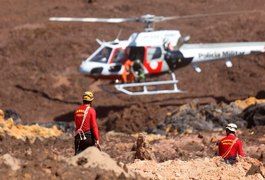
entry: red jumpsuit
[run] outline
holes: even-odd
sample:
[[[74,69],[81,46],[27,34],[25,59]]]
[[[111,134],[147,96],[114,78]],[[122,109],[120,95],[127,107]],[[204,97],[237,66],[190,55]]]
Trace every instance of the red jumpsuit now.
[[[89,130],[91,130],[95,138],[95,140],[99,140],[98,125],[97,126],[96,116],[96,112],[94,108],[90,107],[84,123],[82,128],[83,132],[85,132]],[[77,107],[75,111],[74,116],[76,127],[76,132],[79,129],[82,123],[83,118],[84,114],[84,112],[87,106],[86,105],[82,105],[78,107]]]
[[[235,139],[236,138],[234,134],[230,134],[228,135],[222,139],[220,140],[219,145],[219,154],[217,155],[222,156],[227,152],[227,151],[230,147]],[[237,139],[230,151],[226,157],[223,158],[226,159],[227,159],[231,157],[236,157],[238,155],[242,156],[243,158],[244,154],[242,147],[242,142],[238,139]]]
[[[83,130],[75,136],[75,154],[77,154],[84,150],[85,149],[90,146],[94,146],[97,140],[98,142],[99,140],[99,134],[98,127],[96,119],[96,112],[94,108],[90,107],[88,110],[88,112],[85,120],[81,129]],[[82,105],[78,107],[77,107],[74,114],[74,119],[76,127],[76,131],[78,131],[82,123],[83,119],[84,113],[87,107],[87,105]],[[85,139],[84,137],[85,135]]]

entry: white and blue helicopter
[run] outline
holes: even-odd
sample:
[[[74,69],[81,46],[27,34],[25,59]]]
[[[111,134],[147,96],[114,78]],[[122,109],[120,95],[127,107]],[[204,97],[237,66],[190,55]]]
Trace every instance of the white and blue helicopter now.
[[[166,30],[154,31],[153,24],[158,22],[176,19],[183,19],[209,16],[204,14],[181,16],[166,17],[147,14],[140,17],[132,18],[85,18],[63,17],[51,17],[49,21],[84,22],[120,23],[127,22],[139,22],[144,23],[146,32],[134,33],[126,40],[116,40],[109,42],[96,41],[100,44],[100,47],[86,59],[85,59],[80,66],[80,71],[81,73],[98,79],[99,78],[111,79],[116,81],[120,80],[124,69],[123,63],[128,57],[133,60],[140,60],[144,68],[144,74],[148,76],[156,75],[164,73],[171,72],[172,80],[156,81],[145,81],[130,83],[119,83],[115,85],[116,89],[127,94],[132,95],[158,94],[167,93],[178,93],[182,92],[177,86],[178,81],[175,76],[173,70],[181,68],[189,65],[193,66],[194,70],[199,73],[201,72],[199,65],[200,63],[211,62],[218,60],[224,60],[224,64],[230,69],[233,65],[231,61],[233,57],[242,56],[258,53],[265,53],[265,42],[241,42],[219,43],[195,44],[188,43],[190,36],[184,36],[184,38],[178,30]],[[210,14],[210,16],[241,13],[243,12],[225,12],[219,13]],[[168,89],[156,88],[167,84],[174,86]]]

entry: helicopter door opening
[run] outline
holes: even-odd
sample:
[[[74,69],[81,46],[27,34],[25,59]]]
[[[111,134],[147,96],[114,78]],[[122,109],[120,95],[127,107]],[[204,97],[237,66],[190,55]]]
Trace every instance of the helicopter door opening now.
[[[137,59],[141,61],[143,63],[144,58],[144,54],[145,50],[144,47],[130,47],[129,50],[129,58],[133,61],[137,60]]]
[[[183,92],[177,87],[178,80],[176,80],[175,75],[174,73],[171,73],[172,77],[172,80],[146,82],[130,83],[114,85],[117,90],[129,95],[141,95],[162,94],[175,93],[179,93]],[[134,47],[130,49],[129,58],[133,59],[134,60],[140,59],[142,61],[149,73],[160,72],[161,72],[163,60],[162,55],[163,55],[162,50],[160,47]],[[164,89],[163,86],[167,86]]]

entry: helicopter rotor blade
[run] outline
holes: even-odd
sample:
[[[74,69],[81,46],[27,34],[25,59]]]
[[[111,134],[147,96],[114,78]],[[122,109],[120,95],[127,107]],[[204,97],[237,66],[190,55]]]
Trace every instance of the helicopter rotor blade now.
[[[229,12],[229,11],[224,12],[212,13],[203,14],[187,15],[179,16],[163,17],[163,15],[159,21],[164,21],[178,19],[187,19],[198,18],[205,17],[218,16],[231,15],[236,14],[251,13],[255,13],[260,12],[262,11],[254,10],[247,10],[243,11],[233,11]]]
[[[115,23],[130,22],[134,22],[137,20],[134,18],[86,18],[78,17],[80,18],[70,17],[50,17],[49,20],[52,21],[56,21],[73,22],[94,22],[111,23]]]
[[[149,14],[144,15],[140,17],[132,18],[93,18],[73,17],[50,17],[49,20],[52,21],[64,21],[69,22],[73,21],[80,22],[95,22],[110,23],[114,23],[133,22],[144,22],[142,23],[149,22],[158,22],[170,20],[179,19],[187,19],[204,17],[215,16],[229,15],[236,14],[244,13],[248,13],[261,12],[257,10],[249,10],[251,11],[246,10],[244,11],[237,11],[212,13],[202,14],[189,15],[177,16],[171,16],[167,17],[161,16],[157,16]]]
[[[163,16],[156,16],[151,14],[147,14],[140,17],[130,18],[93,18],[73,17],[50,17],[49,20],[52,21],[78,22],[91,22],[110,23],[114,23],[133,22],[139,22],[144,23],[145,29],[145,31],[153,31],[154,23],[171,20],[176,20],[199,18],[203,17],[220,16],[237,14],[248,13],[253,13],[262,12],[264,11],[256,10],[243,10],[241,11],[232,11],[213,13],[201,14],[189,15],[165,17]]]

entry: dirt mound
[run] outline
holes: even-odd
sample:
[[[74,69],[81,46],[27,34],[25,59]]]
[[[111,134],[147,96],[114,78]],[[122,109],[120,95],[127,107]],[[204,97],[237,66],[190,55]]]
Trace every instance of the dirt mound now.
[[[160,109],[158,105],[149,106],[141,104],[142,103],[137,103],[137,104],[124,108],[124,110],[120,112],[115,112],[111,111],[108,116],[102,123],[102,127],[106,127],[105,131],[108,131],[115,130],[115,131],[131,133],[139,131],[144,131],[146,127],[154,127],[160,121],[164,118],[164,114],[163,111],[157,111],[157,109]]]
[[[25,141],[27,139],[32,142],[34,142],[37,138],[41,139],[46,138],[50,138],[59,136],[63,134],[64,133],[55,126],[51,127],[53,128],[48,128],[42,127],[37,124],[33,125],[19,125],[15,124],[12,118],[7,119],[9,120],[4,120],[3,112],[4,111],[0,110],[0,114],[3,116],[0,115],[0,136],[5,136],[6,134],[10,136],[17,138],[15,139],[20,139]]]
[[[122,175],[128,178],[128,177],[132,176],[132,174],[128,174],[128,169],[126,169],[126,166],[122,167],[118,166],[117,162],[111,158],[110,157],[109,155],[105,153],[100,151],[95,147],[90,147],[92,148],[88,148],[79,154],[66,160],[69,164],[76,166],[82,166],[86,168],[93,168],[97,167],[103,170],[110,171],[112,171],[118,176]]]
[[[243,179],[256,180],[260,179],[261,180],[265,178],[265,169],[263,165],[258,161],[254,159],[250,158],[246,158],[240,159],[234,166],[228,165],[223,162],[220,157],[216,157],[211,159],[210,158],[196,159],[188,161],[174,160],[166,161],[162,163],[157,163],[153,161],[138,161],[132,164],[128,164],[128,168],[133,171],[139,173],[144,177],[148,179],[206,179],[212,179],[214,176],[214,179]]]
[[[0,69],[1,73],[0,88],[0,108],[4,110],[11,108],[18,113],[24,122],[44,122],[56,120],[69,121],[73,120],[72,113],[76,106],[81,103],[80,95],[87,89],[95,91],[95,106],[100,118],[105,118],[111,110],[120,112],[135,103],[141,103],[154,108],[153,112],[157,110],[156,103],[160,102],[159,110],[166,111],[179,105],[184,104],[195,98],[199,99],[200,103],[217,102],[229,102],[254,96],[264,97],[264,76],[265,60],[264,55],[258,55],[233,59],[233,69],[227,69],[222,62],[207,63],[201,65],[202,73],[198,74],[190,67],[186,67],[175,72],[180,81],[179,87],[188,93],[156,96],[129,97],[121,93],[113,92],[109,93],[109,81],[97,81],[83,76],[78,72],[78,68],[82,61],[92,53],[97,48],[96,37],[107,41],[115,39],[121,29],[120,39],[127,39],[131,33],[142,31],[142,26],[134,23],[114,24],[67,23],[49,22],[48,18],[52,16],[111,17],[133,17],[145,14],[152,14],[166,16],[209,13],[228,11],[251,10],[264,10],[265,6],[262,0],[245,1],[237,0],[231,2],[227,0],[219,1],[194,1],[170,0],[146,2],[138,0],[126,1],[118,0],[114,2],[109,0],[90,3],[82,0],[67,0],[63,3],[57,0],[44,2],[37,0],[30,4],[24,0],[14,3],[7,1],[2,2],[3,9],[0,13],[1,28],[0,43]],[[182,34],[191,36],[190,43],[248,41],[265,41],[264,29],[265,23],[264,13],[260,13],[251,13],[195,19],[168,21],[156,24],[156,29],[180,30]],[[168,75],[164,75],[160,78],[168,78]]]
[[[237,100],[230,104],[233,104],[239,107],[244,110],[245,109],[252,105],[263,103],[265,103],[265,100],[263,99],[258,99],[254,97],[249,97],[249,98],[242,100]]]
[[[244,100],[237,100],[228,104],[223,102],[218,104],[216,103],[210,103],[203,105],[199,103],[198,99],[195,99],[186,104],[169,109],[161,109],[161,104],[155,104],[151,105],[137,103],[128,107],[125,107],[123,111],[115,112],[111,111],[101,124],[102,130],[107,131],[111,131],[111,130],[120,132],[131,133],[145,131],[149,133],[160,134],[166,135],[171,133],[176,134],[185,132],[215,131],[221,130],[230,122],[236,123],[240,128],[247,127],[252,127],[260,125],[264,125],[264,117],[263,108],[264,99],[258,99],[251,97]]]
[[[15,123],[31,124],[56,121],[71,123],[73,119],[73,111],[81,102],[81,94],[88,89],[95,92],[95,100],[93,105],[96,109],[100,125],[101,139],[103,151],[110,155],[116,162],[130,163],[131,168],[136,167],[133,171],[155,178],[169,174],[180,179],[182,174],[190,177],[182,166],[194,170],[191,175],[203,178],[208,168],[211,174],[226,179],[221,173],[230,168],[219,162],[217,158],[213,158],[216,151],[215,141],[223,135],[220,127],[228,120],[236,120],[243,123],[242,119],[231,119],[231,110],[238,113],[243,109],[232,107],[228,104],[238,99],[243,100],[249,97],[265,98],[264,87],[265,78],[264,74],[265,64],[265,58],[264,54],[233,59],[233,69],[227,69],[222,62],[207,63],[200,66],[203,70],[199,75],[190,67],[186,67],[175,72],[179,82],[178,87],[188,93],[180,94],[169,94],[157,96],[129,96],[116,92],[109,81],[97,80],[82,76],[77,70],[83,59],[92,54],[97,47],[96,38],[107,41],[115,39],[121,29],[120,39],[127,39],[131,33],[142,31],[142,26],[133,23],[112,25],[108,24],[60,23],[49,22],[48,18],[52,16],[109,17],[134,17],[146,14],[152,14],[164,16],[171,16],[245,10],[259,10],[263,12],[234,15],[162,22],[156,25],[157,30],[165,29],[180,30],[182,34],[191,36],[190,43],[204,43],[250,41],[265,41],[265,20],[264,15],[265,3],[261,0],[244,1],[240,0],[229,1],[207,0],[165,0],[161,1],[157,0],[150,1],[134,0],[127,1],[117,0],[97,0],[92,3],[83,0],[47,1],[35,0],[30,2],[23,0],[15,2],[9,1],[2,1],[0,15],[0,69],[1,73],[0,88],[0,109],[10,113],[8,117],[17,118],[13,120],[1,120],[0,127],[0,157],[1,178],[7,179],[80,179],[87,177],[94,179],[122,179],[124,175],[118,176],[113,172],[98,168],[69,165],[64,159],[71,159],[74,153],[72,135],[64,133],[55,128],[46,128],[36,125],[20,125]],[[264,134],[264,126],[254,126],[250,129],[245,129],[244,122],[238,132],[239,137],[243,139],[246,155],[259,160],[264,164],[265,141]],[[133,163],[135,152],[131,150],[139,134],[129,134],[142,131],[153,132],[161,135],[152,135],[146,136],[159,163],[141,161]],[[234,178],[264,178],[262,167],[253,165],[255,160],[246,158],[233,167],[234,172],[241,170],[238,175],[229,170],[229,175]],[[161,171],[169,164],[178,165],[171,172]],[[181,132],[171,124],[179,117]],[[78,162],[86,164],[87,155]],[[196,130],[191,125],[199,119]],[[210,119],[216,119],[216,124],[205,121]],[[167,79],[169,75],[165,74],[157,78]],[[188,124],[184,119],[185,115],[191,119]],[[106,131],[113,130],[127,133],[105,132]],[[146,168],[146,173],[135,166]],[[195,104],[190,102],[195,99],[199,100]],[[210,132],[206,131],[201,127],[207,127]]]
[[[148,178],[158,177],[157,178],[173,176],[177,178],[196,177],[195,175],[207,179],[207,174],[205,171],[209,170],[210,174],[219,176],[226,179],[222,174],[224,169],[228,171],[230,176],[234,178],[242,179],[243,175],[249,174],[245,179],[261,178],[264,174],[263,167],[260,163],[264,162],[263,155],[265,151],[265,147],[264,126],[249,130],[243,129],[238,130],[238,136],[242,139],[244,144],[243,148],[247,157],[230,170],[230,165],[224,164],[219,158],[215,157],[216,147],[217,140],[224,136],[224,132],[215,132],[187,133],[173,136],[151,135],[146,134],[145,139],[149,144],[149,149],[155,156],[158,162],[148,161],[135,161],[136,152],[133,148],[137,140],[138,134],[131,135],[122,133],[110,132],[101,134],[102,153],[95,149],[88,149],[79,155],[74,157],[73,138],[72,134],[64,134],[56,138],[45,138],[41,139],[37,138],[34,142],[18,140],[8,135],[0,136],[1,147],[0,148],[0,167],[3,173],[2,177],[7,179],[28,178],[36,179],[59,178],[66,179],[81,178],[89,176],[92,179],[126,179],[142,179],[141,176]],[[188,167],[192,167],[193,171],[189,174],[186,172]],[[127,173],[118,174],[124,171]],[[239,173],[232,173],[233,171]]]

